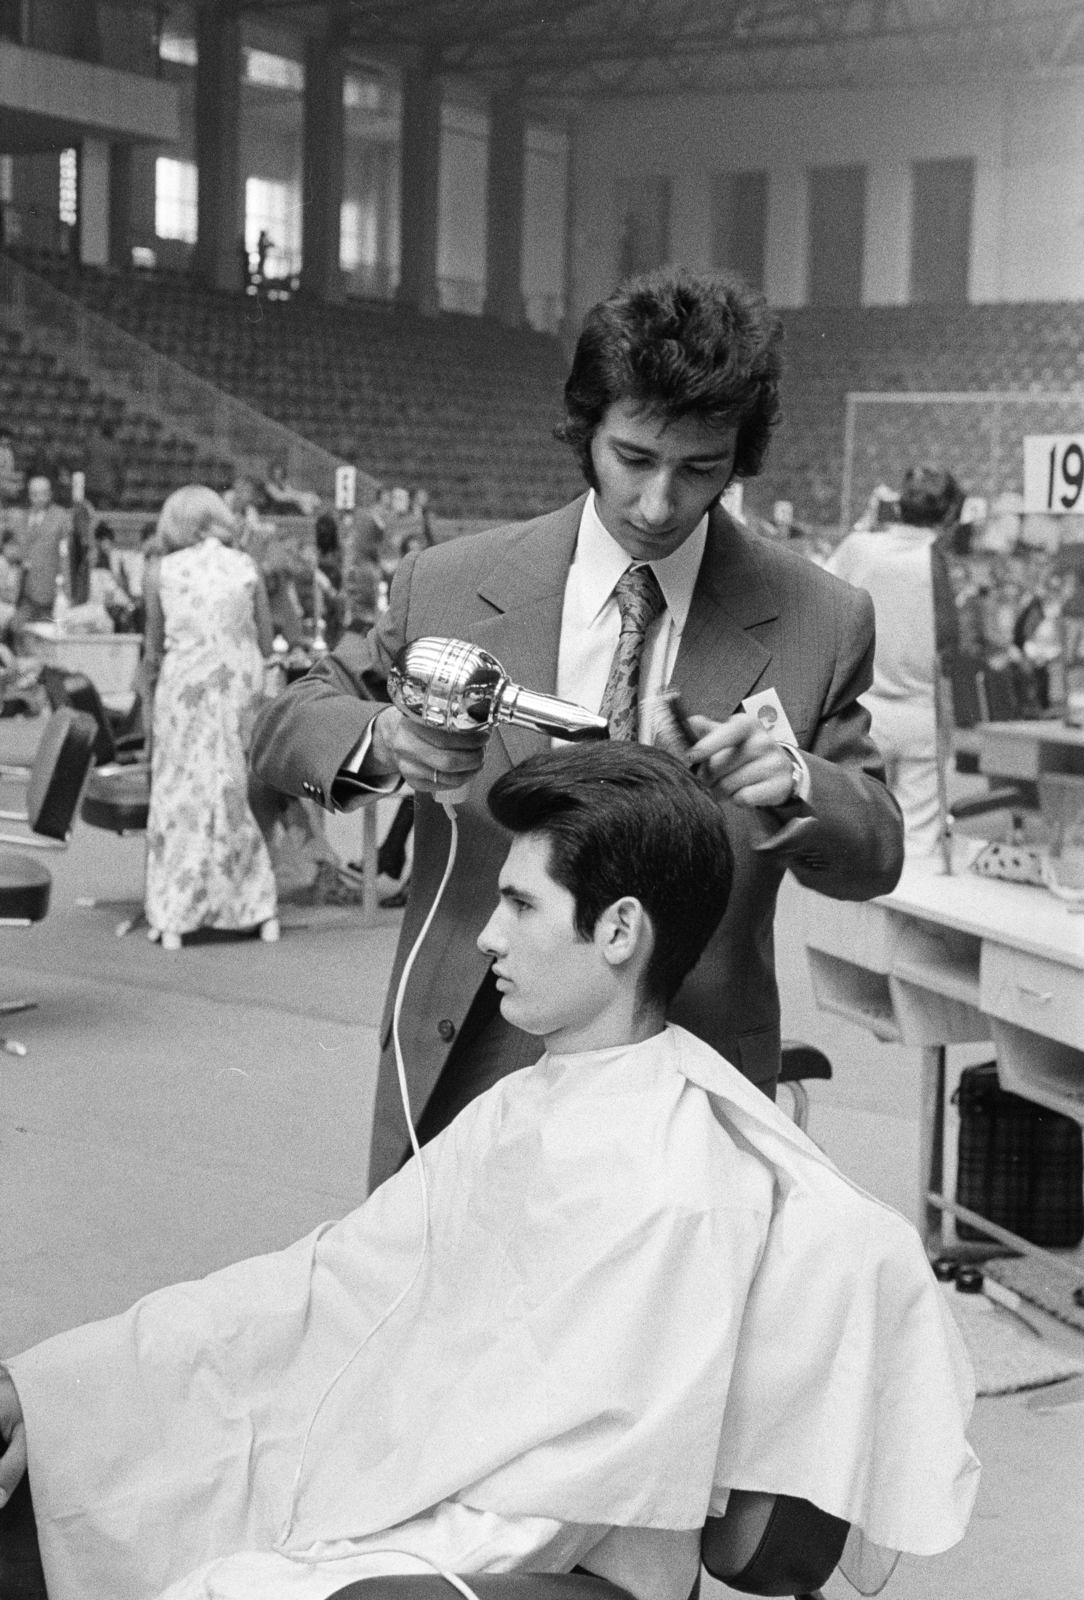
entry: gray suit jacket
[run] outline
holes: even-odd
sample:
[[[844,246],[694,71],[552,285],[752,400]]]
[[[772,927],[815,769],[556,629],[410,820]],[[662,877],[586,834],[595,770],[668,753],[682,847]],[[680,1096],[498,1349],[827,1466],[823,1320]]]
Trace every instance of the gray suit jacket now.
[[[778,885],[788,866],[803,883],[837,899],[866,899],[894,887],[902,865],[902,825],[857,696],[871,683],[874,635],[869,597],[782,547],[757,537],[716,508],[673,676],[690,710],[722,721],[753,691],[775,686],[808,760],[816,821],[790,857],[751,848],[764,834],[763,820],[747,808],[726,804],[736,864],[731,903],[719,929],[671,1008],[670,1017],[708,1041],[755,1082],[771,1090],[779,1065],[779,1003],[774,971],[772,927]],[[426,635],[460,636],[492,651],[515,682],[553,693],[564,592],[583,501],[532,522],[489,531],[406,558],[395,576],[387,612],[369,636],[349,635],[326,661],[267,708],[257,726],[251,761],[258,776],[276,788],[330,805],[336,773],[386,698],[385,673],[403,642]],[[401,1029],[415,1119],[426,1103],[488,967],[475,942],[496,901],[496,880],[508,843],[485,810],[485,793],[500,774],[547,743],[531,731],[503,726],[492,736],[483,771],[460,810],[460,846],[453,880],[413,972]],[[423,795],[418,800],[413,879],[382,1026],[382,1064],[371,1180],[392,1171],[407,1143],[389,1045],[392,1001],[403,961],[429,908],[445,864],[450,828],[441,807]]]
[[[19,599],[36,607],[51,607],[55,599],[57,576],[60,570],[60,548],[63,541],[71,536],[72,517],[69,511],[52,503],[41,513],[29,511],[19,549],[25,570]]]

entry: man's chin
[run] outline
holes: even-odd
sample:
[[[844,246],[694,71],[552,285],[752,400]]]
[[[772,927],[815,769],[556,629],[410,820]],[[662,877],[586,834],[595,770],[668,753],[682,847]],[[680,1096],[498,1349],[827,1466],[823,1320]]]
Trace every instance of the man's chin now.
[[[685,532],[675,531],[664,534],[653,534],[640,531],[626,525],[623,530],[624,536],[619,540],[626,552],[635,561],[647,562],[664,559],[673,554],[686,542],[696,524]]]
[[[542,1036],[549,1031],[547,1025],[526,1014],[525,1008],[518,1004],[513,995],[506,993],[502,995],[499,1010],[505,1020],[522,1031],[535,1036]]]

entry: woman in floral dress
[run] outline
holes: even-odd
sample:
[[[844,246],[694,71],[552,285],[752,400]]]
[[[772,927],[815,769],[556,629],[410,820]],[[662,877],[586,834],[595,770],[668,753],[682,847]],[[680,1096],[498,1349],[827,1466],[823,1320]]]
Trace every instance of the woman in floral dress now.
[[[237,930],[259,927],[263,940],[277,940],[276,889],[271,860],[247,799],[247,751],[263,678],[263,659],[272,646],[272,622],[264,584],[251,557],[231,547],[235,523],[225,502],[209,488],[190,486],[174,492],[164,504],[157,529],[162,558],[146,584],[146,680],[153,697],[151,790],[145,900],[150,939],[160,938],[164,950],[179,950],[183,935],[203,927]]]

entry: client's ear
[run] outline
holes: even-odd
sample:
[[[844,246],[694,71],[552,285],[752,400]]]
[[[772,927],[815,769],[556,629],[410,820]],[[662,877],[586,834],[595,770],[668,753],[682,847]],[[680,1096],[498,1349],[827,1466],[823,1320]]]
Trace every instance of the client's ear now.
[[[650,955],[654,937],[651,922],[641,902],[633,896],[625,896],[611,904],[600,916],[595,926],[594,941],[608,964],[615,969],[633,962],[638,974]]]

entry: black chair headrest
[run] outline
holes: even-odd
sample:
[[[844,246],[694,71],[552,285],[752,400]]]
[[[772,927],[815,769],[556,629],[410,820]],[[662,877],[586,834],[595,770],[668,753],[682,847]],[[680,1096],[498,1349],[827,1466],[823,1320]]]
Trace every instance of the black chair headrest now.
[[[31,770],[26,797],[27,820],[33,832],[61,841],[67,840],[86,778],[92,764],[98,726],[90,715],[64,707],[55,712],[45,727]]]

